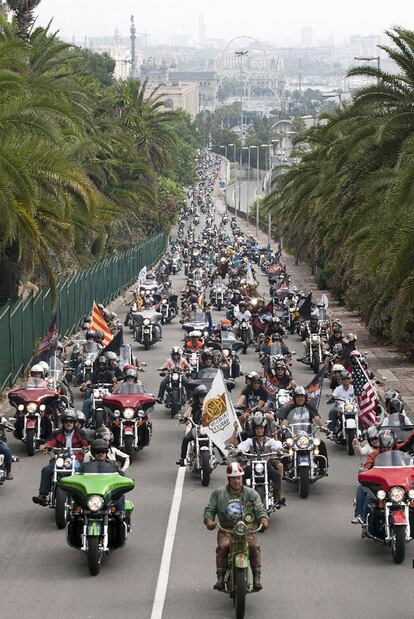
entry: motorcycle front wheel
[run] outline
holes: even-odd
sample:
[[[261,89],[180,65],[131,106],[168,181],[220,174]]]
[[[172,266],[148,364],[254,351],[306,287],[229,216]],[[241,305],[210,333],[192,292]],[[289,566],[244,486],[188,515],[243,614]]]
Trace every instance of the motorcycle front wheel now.
[[[35,428],[31,428],[26,430],[26,447],[27,455],[30,456],[34,456],[35,452]]]
[[[144,342],[144,347],[145,351],[148,351],[150,347],[150,338],[148,334],[145,334],[143,344]]]
[[[200,472],[201,474],[201,482],[204,487],[208,486],[210,482],[210,455],[208,451],[201,451],[200,456],[200,464],[201,468]]]
[[[56,488],[55,503],[55,519],[56,525],[58,529],[64,529],[66,525],[66,495],[64,491],[59,486]]]
[[[347,450],[348,455],[354,455],[353,439],[355,438],[355,434],[356,434],[354,430],[349,430],[346,432],[346,436]]]
[[[242,568],[235,568],[235,584],[234,601],[236,613],[236,619],[243,619],[245,612],[246,590],[246,574],[247,570]]]
[[[394,530],[394,535],[391,544],[391,548],[393,561],[397,564],[401,564],[405,559],[405,555],[406,535],[405,526],[397,526]]]
[[[101,553],[99,547],[99,536],[88,536],[88,548],[87,553],[88,565],[89,571],[92,576],[98,575],[100,570],[101,557]]]
[[[123,450],[130,458],[130,459],[131,464],[133,460],[135,455],[135,452],[133,444],[134,442],[134,437],[131,435],[126,435],[128,436],[124,436],[124,445]]]
[[[173,389],[171,392],[171,417],[174,418],[177,416],[180,410],[179,395],[179,394],[178,390]]]
[[[320,360],[319,353],[317,352],[315,353],[314,353],[312,361],[312,368],[315,374],[317,374],[319,370],[320,364]]]
[[[306,499],[308,497],[310,488],[310,480],[309,473],[310,475],[309,467],[299,467],[298,473],[299,481],[299,494],[300,498]]]

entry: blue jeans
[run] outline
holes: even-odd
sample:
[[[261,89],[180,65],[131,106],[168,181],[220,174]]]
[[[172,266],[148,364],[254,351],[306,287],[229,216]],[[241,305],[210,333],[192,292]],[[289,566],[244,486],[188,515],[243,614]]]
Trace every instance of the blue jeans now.
[[[356,496],[355,517],[359,516],[365,521],[368,510],[370,503],[374,502],[374,498],[371,490],[363,485],[359,485],[357,489]]]
[[[55,466],[55,462],[51,462],[42,468],[41,474],[41,478],[39,490],[39,495],[46,496],[50,493],[52,479]],[[81,463],[78,461],[76,461],[75,466],[75,470],[79,470]]]
[[[8,471],[10,471],[12,462],[12,453],[9,447],[6,443],[2,442],[0,442],[0,454],[4,456],[4,468]]]
[[[89,396],[89,397],[85,399],[82,405],[82,411],[84,414],[86,418],[88,421],[91,415],[92,401],[92,395]]]

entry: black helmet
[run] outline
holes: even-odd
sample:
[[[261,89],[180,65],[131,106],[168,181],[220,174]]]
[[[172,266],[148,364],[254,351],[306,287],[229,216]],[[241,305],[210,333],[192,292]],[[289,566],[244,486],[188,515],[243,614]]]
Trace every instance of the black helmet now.
[[[97,365],[100,367],[105,367],[105,369],[108,365],[108,359],[104,356],[99,356],[97,360]]]
[[[395,434],[394,434],[393,430],[387,429],[385,430],[381,430],[378,437],[379,441],[379,446],[381,450],[391,449],[395,446],[396,440]]]
[[[75,423],[77,419],[77,414],[75,410],[71,409],[67,409],[64,413],[62,417],[62,423],[64,424],[69,421]]]
[[[102,342],[104,338],[104,333],[100,330],[99,330],[96,332],[95,339],[97,342]]]
[[[102,438],[98,438],[93,441],[90,446],[90,450],[92,455],[94,456],[98,453],[108,453],[109,449],[108,445],[106,443]]]
[[[94,329],[89,329],[86,333],[86,340],[91,339],[95,340],[97,333]]]
[[[403,409],[403,404],[401,400],[397,398],[392,398],[388,403],[388,411],[390,415],[393,414],[398,414],[402,413]]]
[[[204,350],[201,355],[202,360],[205,361],[207,358],[214,359],[214,356],[212,351],[210,350]]]
[[[198,400],[199,397],[203,395],[205,396],[208,392],[208,391],[205,385],[201,384],[203,385],[199,385],[193,390],[193,394],[192,394],[194,402]]]
[[[97,439],[101,439],[108,440],[110,444],[111,443],[113,442],[114,438],[112,431],[108,428],[104,426],[102,426],[96,430],[96,433],[95,438]]]
[[[259,427],[266,427],[267,423],[267,421],[264,415],[259,414],[255,414],[251,422],[252,428]]]
[[[293,394],[293,398],[297,397],[298,396],[305,396],[306,398],[306,391],[304,387],[302,386],[298,386],[294,389]]]

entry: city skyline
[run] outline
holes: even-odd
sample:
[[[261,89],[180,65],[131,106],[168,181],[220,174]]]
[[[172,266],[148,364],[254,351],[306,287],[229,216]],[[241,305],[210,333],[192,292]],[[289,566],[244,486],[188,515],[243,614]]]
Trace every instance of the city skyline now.
[[[317,0],[311,5],[303,0],[299,0],[295,4],[276,8],[272,0],[260,0],[251,12],[251,4],[246,0],[229,0],[224,4],[218,0],[192,2],[188,0],[155,0],[149,5],[144,5],[133,0],[123,0],[117,5],[108,1],[88,0],[87,6],[83,0],[43,0],[36,12],[39,25],[45,25],[53,18],[52,29],[59,30],[64,38],[111,35],[117,27],[123,36],[128,34],[130,14],[135,14],[137,31],[147,32],[151,35],[150,42],[167,41],[170,36],[185,35],[195,44],[199,38],[199,16],[202,15],[206,40],[217,38],[228,40],[237,35],[248,35],[282,44],[303,42],[303,32],[307,31],[306,40],[315,44],[321,41],[341,41],[353,34],[371,35],[379,34],[396,24],[409,28],[414,24],[414,4],[408,0],[399,0],[398,5],[390,5],[384,1],[361,4],[355,0],[350,0],[342,7],[336,7],[336,12],[332,12],[332,4],[326,0]]]

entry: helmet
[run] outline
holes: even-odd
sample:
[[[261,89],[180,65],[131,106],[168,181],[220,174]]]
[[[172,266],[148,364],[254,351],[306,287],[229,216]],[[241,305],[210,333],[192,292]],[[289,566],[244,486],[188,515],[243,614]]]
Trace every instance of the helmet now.
[[[201,337],[201,332],[197,330],[194,330],[189,333],[190,338],[191,337],[197,337],[197,338]]]
[[[107,367],[108,363],[108,359],[104,356],[99,356],[97,360],[97,365],[100,367]]]
[[[254,416],[251,422],[253,430],[256,427],[264,427],[267,425],[267,421],[265,417],[262,415],[261,415],[257,414],[259,415],[254,415]]]
[[[207,387],[206,386],[202,384],[203,385],[198,385],[193,391],[192,397],[193,395],[193,401],[196,401],[200,396],[205,395],[208,393]]]
[[[312,321],[313,320],[319,320],[319,316],[318,312],[312,312],[310,316],[310,320]]]
[[[346,339],[350,342],[355,341],[357,340],[357,336],[351,332],[349,333],[347,333]]]
[[[97,330],[99,331],[96,331],[95,340],[98,342],[102,342],[104,338],[104,334],[101,330]]]
[[[236,462],[232,462],[232,463],[228,465],[226,470],[227,476],[228,478],[244,476],[244,470],[240,463]]]
[[[111,351],[108,351],[104,353],[105,357],[110,361],[114,361],[119,359],[118,358],[115,352]]]
[[[110,443],[112,443],[114,439],[114,437],[112,431],[108,428],[104,426],[102,426],[96,430],[96,438],[98,439],[102,439],[106,440]]]
[[[174,346],[171,350],[170,355],[171,353],[171,357],[175,355],[181,356],[182,354],[182,349],[178,346]]]
[[[402,413],[403,409],[403,404],[401,400],[397,398],[392,398],[389,402],[387,407],[389,414],[398,414]]]
[[[332,367],[332,372],[341,372],[345,371],[345,367],[341,364],[334,364]]]
[[[90,449],[92,455],[94,456],[98,453],[108,453],[109,449],[108,445],[106,443],[102,438],[98,438],[91,442]]]
[[[351,373],[345,370],[343,371],[341,371],[341,379],[351,379],[352,377]]]
[[[97,332],[93,329],[89,329],[86,333],[86,339],[95,339]]]
[[[298,386],[294,389],[293,393],[293,397],[298,396],[307,396],[305,388],[302,386]]]
[[[75,423],[77,419],[77,414],[75,410],[71,409],[67,409],[64,413],[62,417],[62,423],[64,424],[68,421]]]
[[[368,441],[373,440],[378,438],[379,434],[378,428],[375,426],[370,426],[367,430],[367,439]]]
[[[231,321],[225,318],[223,319],[222,319],[220,323],[221,327],[222,328],[226,329],[230,329],[231,327]]]
[[[391,389],[390,389],[385,392],[385,402],[387,403],[391,400],[395,398],[400,398],[400,394],[397,390]]]
[[[131,377],[136,378],[138,377],[138,373],[135,367],[129,367],[125,372],[124,370],[124,376],[127,378]],[[125,370],[125,368],[123,369]]]
[[[378,437],[379,439],[379,445],[380,449],[392,449],[394,446],[396,442],[396,438],[394,433],[392,430],[386,429],[388,430],[381,430]]]
[[[38,364],[33,365],[30,371],[31,374],[36,373],[41,373],[43,378],[44,376],[44,368],[40,363],[36,363]]]
[[[285,362],[281,360],[277,360],[275,364],[275,368],[277,369],[281,369],[286,370],[287,368]]]
[[[44,377],[47,377],[49,373],[49,365],[48,363],[44,361],[40,361],[39,364],[40,365],[43,367],[44,371]]]
[[[76,411],[76,421],[78,422],[82,422],[84,425],[86,422],[86,418],[85,414],[81,411]]]
[[[125,364],[123,367],[123,371],[124,373],[129,369],[136,369],[134,365],[130,364]]]
[[[354,351],[351,351],[350,355],[349,355],[351,359],[354,358],[359,358],[361,357],[361,353],[357,350],[352,350]],[[352,341],[351,339],[350,341]]]
[[[201,355],[201,359],[205,360],[208,358],[214,359],[214,355],[212,351],[207,349],[208,350],[204,350]]]

